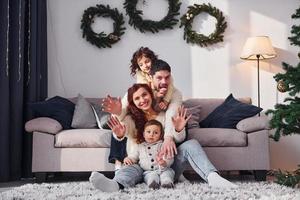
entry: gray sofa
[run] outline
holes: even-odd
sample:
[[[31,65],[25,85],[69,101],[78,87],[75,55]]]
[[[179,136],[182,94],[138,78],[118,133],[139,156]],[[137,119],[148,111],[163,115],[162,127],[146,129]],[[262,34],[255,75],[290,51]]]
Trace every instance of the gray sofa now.
[[[33,134],[32,165],[32,172],[36,173],[39,178],[42,173],[43,177],[48,172],[78,172],[101,171],[114,171],[114,166],[108,162],[108,157],[110,149],[111,130],[99,129],[79,129],[63,130],[60,124],[55,119],[41,117],[33,119],[27,122],[25,126],[26,131]],[[210,128],[198,128],[200,127],[187,128],[188,134],[188,139],[197,139],[202,145],[209,158],[218,170],[230,171],[233,170],[253,170],[256,180],[265,180],[266,171],[270,169],[269,160],[268,120],[266,116],[257,116],[245,119],[239,122],[236,129]],[[198,113],[198,120],[202,120],[211,112],[225,100],[223,99],[187,99],[183,102],[190,112],[197,113],[193,109],[197,107],[202,109]],[[247,103],[251,103],[250,98],[239,99]],[[102,102],[98,99],[87,99],[91,102]]]

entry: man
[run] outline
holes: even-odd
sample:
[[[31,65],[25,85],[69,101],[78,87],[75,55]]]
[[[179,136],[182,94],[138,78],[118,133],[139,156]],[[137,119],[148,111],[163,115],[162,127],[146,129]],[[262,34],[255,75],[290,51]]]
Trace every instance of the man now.
[[[172,118],[175,114],[182,101],[182,94],[176,89],[174,89],[172,99],[166,112],[165,133],[162,155],[172,158],[176,154],[172,168],[175,172],[175,181],[176,181],[188,165],[189,163],[195,171],[212,187],[229,187],[233,188],[237,186],[223,178],[216,173],[216,168],[212,165],[198,141],[194,140],[194,139],[186,141],[181,144],[176,148],[175,142],[182,142],[180,141],[175,141],[177,132],[176,132],[172,122]],[[143,170],[137,165],[131,165],[120,169],[112,180],[97,172],[92,172],[90,179],[95,188],[105,192],[110,192],[117,191],[125,187],[132,187],[142,181]],[[167,93],[167,89],[171,79],[171,68],[164,60],[157,60],[152,65],[150,73],[151,74],[156,95],[156,98],[162,98]],[[122,105],[120,97],[119,99],[115,100],[109,96],[104,100],[103,105],[106,111],[120,115],[122,114]]]

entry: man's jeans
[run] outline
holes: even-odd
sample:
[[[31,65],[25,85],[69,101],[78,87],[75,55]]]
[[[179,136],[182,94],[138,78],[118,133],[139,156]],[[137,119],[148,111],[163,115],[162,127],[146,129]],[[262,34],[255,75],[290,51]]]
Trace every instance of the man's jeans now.
[[[207,182],[207,177],[210,172],[218,171],[211,163],[207,157],[203,149],[197,140],[192,139],[185,142],[180,145],[177,149],[177,155],[175,156],[173,165],[171,166],[175,173],[175,180],[177,180],[189,163],[193,169]],[[139,165],[135,164],[136,165],[127,166],[119,170],[116,174],[114,178],[115,181],[122,185],[126,188],[135,186],[138,183],[142,182],[143,178],[143,170]]]
[[[178,180],[179,176],[181,175],[188,165],[189,163],[196,173],[200,175],[202,179],[204,179],[207,183],[207,177],[210,172],[218,171],[216,169],[209,160],[206,155],[202,147],[197,140],[193,139],[191,139],[181,144],[177,149],[177,155],[175,156],[173,165],[171,166],[175,172],[175,180]]]

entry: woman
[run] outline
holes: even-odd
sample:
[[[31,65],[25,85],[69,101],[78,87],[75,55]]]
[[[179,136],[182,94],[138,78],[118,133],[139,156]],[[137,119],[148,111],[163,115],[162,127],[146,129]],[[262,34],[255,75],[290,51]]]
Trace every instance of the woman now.
[[[115,118],[111,119],[111,123],[114,123],[113,130],[115,137],[121,140],[127,137],[127,152],[133,151],[131,150],[137,147],[137,143],[142,136],[144,125],[148,120],[155,119],[159,121],[164,125],[165,117],[165,112],[155,112],[155,104],[151,88],[146,84],[135,84],[130,88],[128,90],[128,105],[126,118],[122,119],[122,124]],[[211,164],[201,146],[196,140],[187,140],[177,147],[177,154],[174,159],[174,163],[171,168],[175,171],[175,181],[180,176],[189,163],[195,171],[206,181],[208,182],[210,186],[217,187],[237,187],[217,174],[215,167]],[[117,191],[125,187],[131,187],[142,181],[142,177],[143,171],[139,165],[135,164],[120,169],[112,180],[97,172],[93,172],[90,177],[90,182],[98,189],[105,192],[110,192]],[[185,138],[185,125],[189,117],[186,117],[186,110],[181,107],[176,115],[172,119],[176,122],[177,126],[175,127],[176,133],[173,137],[177,143],[182,142]],[[126,136],[123,134],[117,129],[126,129]],[[161,159],[163,159],[163,155],[161,155]],[[159,163],[159,157],[157,161]]]

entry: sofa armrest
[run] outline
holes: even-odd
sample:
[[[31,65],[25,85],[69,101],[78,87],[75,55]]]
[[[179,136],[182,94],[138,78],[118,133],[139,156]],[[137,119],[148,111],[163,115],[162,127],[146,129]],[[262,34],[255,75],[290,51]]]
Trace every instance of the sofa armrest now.
[[[39,117],[26,122],[25,126],[25,130],[28,132],[42,132],[49,133],[54,135],[61,131],[62,130],[62,126],[61,125],[58,121],[51,118],[45,117]]]
[[[249,133],[249,132],[253,132],[261,130],[268,130],[270,129],[269,124],[269,120],[267,116],[263,114],[260,116],[256,116],[247,118],[240,121],[236,126],[237,129],[244,132]]]

